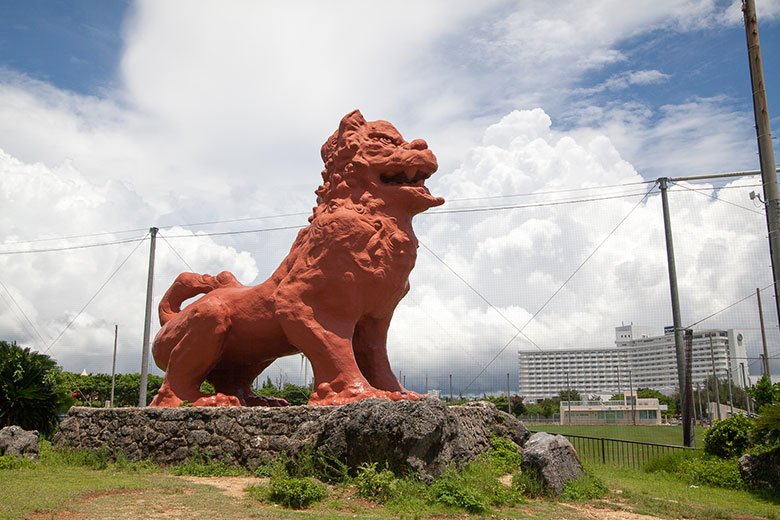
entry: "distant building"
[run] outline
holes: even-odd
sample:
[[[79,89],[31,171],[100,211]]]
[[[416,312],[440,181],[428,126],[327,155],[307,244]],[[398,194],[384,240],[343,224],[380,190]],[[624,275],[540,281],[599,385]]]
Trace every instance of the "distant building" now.
[[[668,409],[667,405],[661,405],[657,398],[636,398],[634,394],[624,395],[624,399],[612,401],[564,401],[560,402],[560,424],[596,425],[601,424],[622,424],[655,425],[662,424],[662,412]]]
[[[596,349],[524,350],[518,351],[519,373],[519,392],[529,402],[555,396],[569,387],[578,391],[581,395],[594,394],[612,394],[628,392],[630,386],[634,388],[652,388],[668,394],[675,390],[678,380],[674,335],[668,331],[663,335],[653,335],[649,328],[633,325],[626,325],[615,328],[615,346]],[[740,371],[739,360],[747,357],[742,334],[732,329],[705,329],[693,331],[693,346],[692,381],[694,386],[712,375],[714,358],[716,376],[722,380],[731,377],[736,385],[743,386]]]

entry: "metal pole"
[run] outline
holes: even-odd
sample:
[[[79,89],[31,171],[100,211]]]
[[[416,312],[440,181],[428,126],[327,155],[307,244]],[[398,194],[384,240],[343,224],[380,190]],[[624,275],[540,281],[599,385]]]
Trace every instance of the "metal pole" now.
[[[778,282],[780,282],[780,192],[777,179],[774,153],[764,79],[757,20],[755,0],[743,0],[742,7],[744,18],[753,101],[754,113],[760,166],[766,206],[766,215],[773,274],[776,309],[780,320],[780,298],[778,294]]]
[[[686,412],[683,416],[684,420],[687,417],[684,427],[684,437],[689,440],[690,444],[685,444],[690,447],[694,447],[695,441],[693,430],[693,414],[694,405],[693,398],[692,375],[693,331],[690,329],[685,329],[685,400]],[[687,434],[686,431],[686,424],[687,426]]]
[[[676,358],[683,425],[683,445],[693,447],[693,436],[690,424],[689,409],[685,402],[685,374],[684,367],[685,359],[683,343],[683,332],[681,322],[681,318],[674,251],[667,190],[668,186],[668,178],[658,178],[661,193],[665,234],[668,269],[670,285],[670,291],[674,332]]]
[[[720,405],[719,382],[716,371],[715,364],[714,350],[712,336],[710,332],[709,339],[711,355],[712,371],[714,381],[715,389],[715,396],[717,407],[717,414],[718,420],[722,420]]]
[[[569,426],[571,423],[571,390],[569,376],[569,372],[566,373],[567,379],[567,390],[568,396],[567,394],[568,412],[568,420]]]
[[[620,381],[620,377],[619,364],[617,367],[617,386],[618,394],[622,393],[621,388]]]
[[[763,358],[762,367],[763,375],[769,376],[768,352],[767,343],[763,313],[761,297],[759,288],[756,288],[756,293],[757,299],[761,333],[763,350]]]
[[[510,373],[507,373],[507,395],[508,409],[508,413],[512,413],[511,399],[510,392]]]
[[[425,394],[429,393],[428,392],[428,376],[426,373],[425,378]]]
[[[146,299],[145,316],[143,341],[139,395],[139,407],[143,407],[147,406],[146,400],[147,396],[148,367],[150,344],[151,318],[152,312],[152,298],[156,239],[158,228],[152,227],[150,230],[151,237]]]
[[[636,403],[636,397],[633,392],[632,373],[630,369],[628,373],[629,379],[629,392],[631,397],[632,413],[632,421],[633,425],[636,425],[636,415],[635,411]]]
[[[452,374],[449,374],[449,394],[450,400],[452,403],[453,399],[453,393],[452,378]]]
[[[701,389],[699,384],[697,381],[697,387],[698,403],[699,411],[700,425],[704,426],[704,411],[702,406],[701,395]]]
[[[748,391],[748,384],[746,376],[745,371],[744,363],[740,363],[740,366],[743,383],[743,389],[745,393],[746,404],[746,408],[748,415],[752,415],[750,395]]]
[[[727,371],[728,377],[729,402],[730,408],[730,416],[733,416],[734,412],[733,399],[733,389],[732,391],[733,381],[731,367],[729,367]]]
[[[712,419],[710,411],[710,397],[708,385],[705,379],[705,389],[707,404],[707,420],[709,425],[713,424],[712,423]]]
[[[115,387],[115,379],[116,359],[117,347],[118,329],[118,325],[115,325],[115,334],[113,348],[112,373],[111,381],[110,402],[109,406],[112,407],[114,406]]]

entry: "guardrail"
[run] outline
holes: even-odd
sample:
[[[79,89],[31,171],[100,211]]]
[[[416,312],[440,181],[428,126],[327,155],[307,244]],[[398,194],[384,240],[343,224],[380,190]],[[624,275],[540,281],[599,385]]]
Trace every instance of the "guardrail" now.
[[[677,452],[686,452],[696,451],[696,448],[674,445],[649,443],[645,442],[585,436],[563,433],[558,433],[568,439],[577,451],[581,460],[599,464],[629,467],[640,469],[648,462],[657,457]]]

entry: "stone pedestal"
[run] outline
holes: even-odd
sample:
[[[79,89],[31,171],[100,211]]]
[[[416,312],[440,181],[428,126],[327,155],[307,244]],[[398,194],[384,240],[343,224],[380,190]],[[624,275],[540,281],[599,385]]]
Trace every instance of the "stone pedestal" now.
[[[507,437],[522,447],[530,433],[516,418],[498,410],[490,403],[478,403],[449,407],[435,399],[395,402],[377,399],[368,399],[338,407],[296,406],[279,408],[247,407],[118,408],[112,409],[73,407],[62,421],[54,442],[63,447],[103,449],[115,454],[121,452],[130,460],[150,459],[160,464],[178,464],[193,456],[201,456],[252,469],[280,455],[294,457],[306,450],[318,455],[336,458],[355,468],[364,462],[377,462],[403,474],[416,474],[427,482],[439,475],[448,464],[463,465],[490,448],[491,436]]]

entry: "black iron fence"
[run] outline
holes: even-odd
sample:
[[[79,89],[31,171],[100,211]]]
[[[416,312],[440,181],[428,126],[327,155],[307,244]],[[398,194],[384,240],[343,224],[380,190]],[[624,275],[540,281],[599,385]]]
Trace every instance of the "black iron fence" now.
[[[689,452],[695,451],[697,449],[682,446],[605,438],[584,436],[565,433],[560,433],[569,440],[576,450],[582,461],[594,463],[636,468],[640,469],[648,462],[658,457],[674,453]]]

